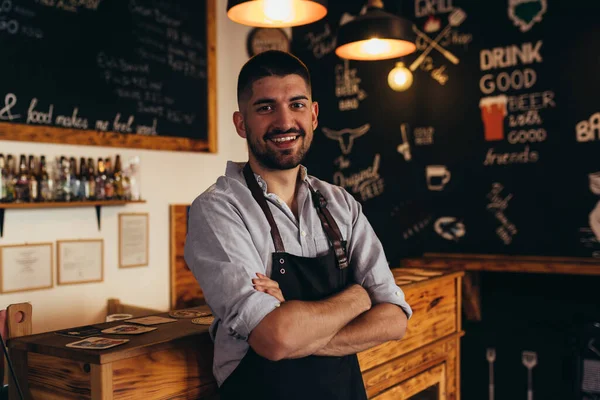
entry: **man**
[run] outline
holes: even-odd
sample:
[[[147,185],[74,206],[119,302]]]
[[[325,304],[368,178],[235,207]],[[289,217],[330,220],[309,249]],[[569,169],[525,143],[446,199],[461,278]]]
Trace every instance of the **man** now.
[[[317,124],[318,104],[312,101],[309,74],[305,64],[286,52],[268,51],[251,58],[242,69],[238,81],[238,110],[232,117],[238,134],[248,142],[249,163],[228,163],[226,174],[195,200],[190,210],[188,234],[185,247],[185,259],[199,282],[216,319],[210,331],[215,344],[213,371],[219,385],[222,400],[250,398],[290,400],[295,399],[367,399],[356,353],[389,340],[401,340],[412,312],[402,292],[395,284],[379,241],[354,198],[343,189],[307,175],[306,169],[300,164],[310,147]]]

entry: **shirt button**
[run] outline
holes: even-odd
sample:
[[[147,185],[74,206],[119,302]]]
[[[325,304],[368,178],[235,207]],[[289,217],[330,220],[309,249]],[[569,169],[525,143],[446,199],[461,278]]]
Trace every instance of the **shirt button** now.
[[[301,236],[306,237],[307,235],[305,231],[301,231]]]
[[[400,297],[402,293],[403,292],[397,291],[395,293],[396,296]]]

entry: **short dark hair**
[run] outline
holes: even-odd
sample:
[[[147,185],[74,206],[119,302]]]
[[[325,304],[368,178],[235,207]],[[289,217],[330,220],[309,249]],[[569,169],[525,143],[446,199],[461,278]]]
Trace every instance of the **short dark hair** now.
[[[238,77],[237,93],[238,105],[240,104],[243,96],[251,91],[253,82],[265,77],[274,76],[281,77],[294,74],[303,78],[307,85],[310,94],[311,91],[311,83],[309,71],[305,64],[295,56],[289,53],[277,50],[269,50],[260,53],[250,58],[242,68]]]

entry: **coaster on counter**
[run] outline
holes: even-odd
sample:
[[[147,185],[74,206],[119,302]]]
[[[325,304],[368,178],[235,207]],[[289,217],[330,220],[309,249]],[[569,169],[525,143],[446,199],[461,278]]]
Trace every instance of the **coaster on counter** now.
[[[209,311],[191,310],[175,310],[169,312],[169,316],[175,318],[191,318],[204,317],[212,315],[213,314]]]
[[[90,338],[67,344],[66,347],[82,349],[95,350],[101,350],[111,348],[128,342],[130,339],[113,339],[98,337],[90,337]]]
[[[88,325],[84,326],[71,328],[65,330],[57,331],[56,334],[69,337],[81,338],[85,338],[95,336],[100,334],[101,330],[99,328],[92,326]]]
[[[177,319],[167,318],[155,316],[149,316],[147,317],[143,317],[129,320],[126,322],[133,323],[144,325],[155,325],[168,323],[177,321]]]
[[[105,334],[131,335],[143,334],[144,333],[156,330],[158,328],[124,324],[126,325],[120,325],[102,330],[101,332]]]
[[[196,318],[195,318],[190,321],[194,324],[203,325],[211,325],[214,320],[214,316],[210,315],[212,316],[208,316]]]

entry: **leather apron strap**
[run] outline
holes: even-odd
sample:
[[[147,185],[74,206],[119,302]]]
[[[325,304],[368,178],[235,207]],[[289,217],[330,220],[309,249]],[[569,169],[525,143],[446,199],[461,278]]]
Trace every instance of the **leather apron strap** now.
[[[257,182],[249,163],[247,163],[243,170],[244,176],[247,184],[255,200],[259,205],[266,217],[271,228],[271,234],[274,244],[276,252],[285,252],[283,242],[280,233],[276,224],[274,218],[264,197],[264,195]]]
[[[343,238],[340,230],[338,226],[327,207],[327,201],[323,195],[319,191],[315,191],[310,183],[307,182],[312,195],[313,204],[317,210],[318,215],[321,221],[321,223],[330,242],[333,248],[337,263],[339,269],[343,269],[348,267],[348,262],[345,245],[343,243]]]
[[[315,207],[323,228],[333,248],[338,268],[343,269],[348,267],[348,261],[342,235],[336,222],[327,208],[327,201],[319,191],[315,191],[311,185],[307,182],[311,193],[313,204]],[[283,242],[273,216],[262,191],[257,182],[249,163],[246,163],[243,171],[246,182],[254,198],[257,202],[265,215],[271,228],[271,234],[275,247],[276,252],[285,252]]]

